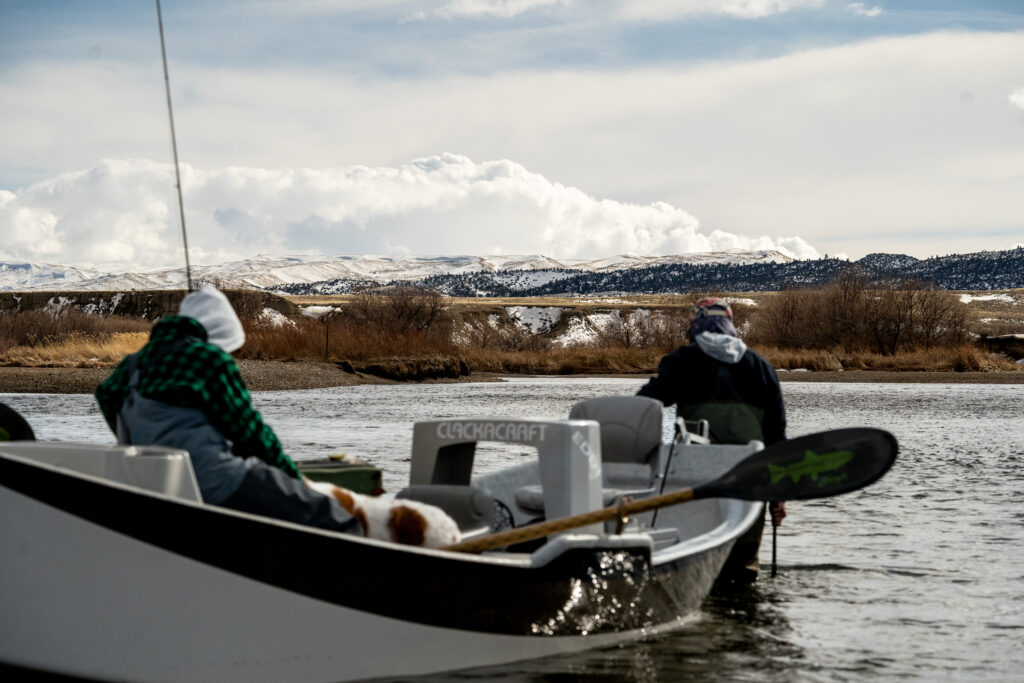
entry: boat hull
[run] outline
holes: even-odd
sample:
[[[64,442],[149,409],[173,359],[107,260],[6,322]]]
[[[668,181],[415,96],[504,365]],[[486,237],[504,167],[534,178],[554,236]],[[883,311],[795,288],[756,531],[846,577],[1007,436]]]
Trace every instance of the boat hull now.
[[[729,539],[652,564],[651,545],[624,537],[618,544],[599,548],[564,540],[565,549],[539,564],[410,548],[331,533],[203,505],[0,454],[0,519],[11,520],[0,539],[0,661],[11,665],[102,679],[157,680],[337,680],[410,675],[498,664],[609,645],[680,624],[680,618],[699,608],[740,529],[729,532]]]

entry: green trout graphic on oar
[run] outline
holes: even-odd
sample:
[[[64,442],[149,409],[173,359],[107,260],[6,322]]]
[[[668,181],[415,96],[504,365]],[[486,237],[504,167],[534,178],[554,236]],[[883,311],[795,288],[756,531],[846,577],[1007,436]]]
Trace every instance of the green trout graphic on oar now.
[[[862,488],[878,480],[894,463],[898,449],[895,438],[884,430],[869,428],[847,428],[807,435],[774,444],[744,459],[720,478],[699,486],[637,500],[572,516],[522,527],[449,546],[446,550],[476,552],[526,541],[575,528],[702,498],[735,498],[756,501],[786,501],[829,497]]]
[[[806,449],[804,459],[785,467],[769,463],[768,466],[771,478],[771,483],[774,484],[784,477],[789,476],[795,484],[803,476],[807,476],[815,482],[819,482],[819,475],[838,470],[843,465],[852,459],[855,455],[850,451],[840,451],[818,454]],[[829,483],[834,480],[830,479],[819,483]]]

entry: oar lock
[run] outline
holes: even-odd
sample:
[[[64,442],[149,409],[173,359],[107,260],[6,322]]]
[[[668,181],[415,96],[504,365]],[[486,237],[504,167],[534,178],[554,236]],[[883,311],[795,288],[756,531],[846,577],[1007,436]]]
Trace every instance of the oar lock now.
[[[629,505],[633,502],[633,498],[630,496],[622,496],[620,499],[616,514],[616,520],[617,520],[614,534],[618,535],[622,534],[629,519],[628,512]]]

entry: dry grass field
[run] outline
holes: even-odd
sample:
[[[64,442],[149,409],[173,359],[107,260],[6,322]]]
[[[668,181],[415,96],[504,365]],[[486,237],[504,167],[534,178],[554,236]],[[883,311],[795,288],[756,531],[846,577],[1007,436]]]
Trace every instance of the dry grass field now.
[[[613,297],[468,298],[404,300],[401,310],[359,296],[285,296],[296,307],[331,307],[335,312],[321,320],[294,314],[289,322],[261,318],[253,310],[243,316],[249,338],[238,357],[256,361],[326,361],[351,371],[395,379],[451,378],[474,372],[552,374],[652,373],[663,354],[683,341],[679,332],[690,303],[704,294]],[[813,348],[789,347],[766,342],[757,332],[758,312],[766,310],[780,293],[710,293],[732,301],[741,331],[750,332],[750,343],[779,368],[824,371],[853,370],[901,372],[1020,372],[1024,367],[1016,362],[1024,353],[1024,289],[953,293],[966,308],[962,341],[904,348],[883,354],[836,344]],[[0,366],[65,368],[109,367],[144,344],[151,321],[131,317],[91,315],[67,309],[58,315],[40,311],[0,313]],[[674,325],[658,334],[607,336],[571,347],[552,342],[554,332],[532,334],[508,322],[511,308],[559,308],[578,317],[617,311],[656,310]],[[1005,335],[1022,335],[1021,341]]]

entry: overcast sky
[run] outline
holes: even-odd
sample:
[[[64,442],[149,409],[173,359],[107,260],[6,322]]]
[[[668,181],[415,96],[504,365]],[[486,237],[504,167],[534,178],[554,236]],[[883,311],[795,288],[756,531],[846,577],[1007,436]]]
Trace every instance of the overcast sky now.
[[[738,248],[776,248],[798,257],[896,252],[918,257],[1012,247],[1024,242],[1024,4],[1020,0],[851,2],[830,0],[324,0],[261,1],[163,0],[163,13],[190,246],[194,263],[214,263],[261,254],[477,255],[538,253],[561,258],[668,254]],[[123,268],[177,265],[181,260],[181,242],[155,4],[138,0],[0,1],[0,259]]]

